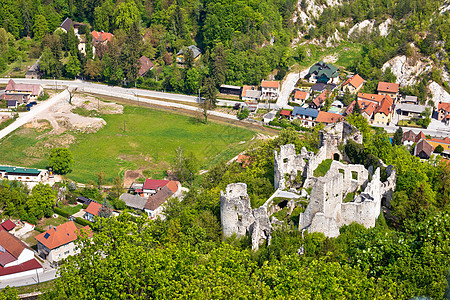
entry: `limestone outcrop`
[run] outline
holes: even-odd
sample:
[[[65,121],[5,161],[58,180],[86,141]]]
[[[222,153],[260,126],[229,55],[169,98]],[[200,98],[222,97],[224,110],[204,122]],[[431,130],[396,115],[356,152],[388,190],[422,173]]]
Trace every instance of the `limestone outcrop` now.
[[[416,84],[420,75],[431,70],[432,67],[430,63],[417,59],[408,58],[404,55],[400,55],[402,56],[397,56],[386,62],[382,67],[382,71],[384,71],[388,68],[390,68],[392,72],[397,78],[396,83],[400,84],[400,86],[408,86]]]

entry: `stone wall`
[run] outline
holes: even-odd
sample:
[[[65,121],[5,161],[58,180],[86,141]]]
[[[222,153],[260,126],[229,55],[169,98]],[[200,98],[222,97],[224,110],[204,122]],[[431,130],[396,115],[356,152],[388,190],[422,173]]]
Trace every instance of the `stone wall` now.
[[[274,185],[276,189],[284,189],[289,187],[289,183],[295,180],[300,173],[302,176],[306,165],[308,161],[314,157],[314,152],[308,152],[304,146],[301,150],[301,153],[297,155],[296,152],[295,145],[291,144],[286,145],[281,145],[279,154],[275,149],[274,154]],[[286,182],[286,178],[287,178],[289,182]]]
[[[239,237],[245,236],[248,232],[252,241],[252,249],[256,250],[262,242],[266,241],[270,244],[272,228],[266,209],[262,207],[255,209],[251,209],[250,199],[247,193],[247,185],[244,183],[235,183],[227,185],[225,192],[221,191],[221,223],[224,237],[228,237],[235,234]]]

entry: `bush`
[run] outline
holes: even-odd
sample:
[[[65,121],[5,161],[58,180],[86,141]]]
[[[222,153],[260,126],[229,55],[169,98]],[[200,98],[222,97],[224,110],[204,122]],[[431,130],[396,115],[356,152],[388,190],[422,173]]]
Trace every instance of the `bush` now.
[[[69,214],[60,208],[58,207],[54,207],[53,210],[55,213],[64,217],[67,218],[69,217]]]
[[[248,117],[250,113],[250,111],[244,108],[245,109],[241,109],[237,114],[237,118],[240,120],[242,120],[248,118]]]
[[[78,217],[76,219],[75,217],[75,222],[83,226],[90,226],[91,224],[92,223],[82,218]]]
[[[434,152],[437,153],[441,153],[445,150],[444,149],[442,145],[439,145],[435,148]]]

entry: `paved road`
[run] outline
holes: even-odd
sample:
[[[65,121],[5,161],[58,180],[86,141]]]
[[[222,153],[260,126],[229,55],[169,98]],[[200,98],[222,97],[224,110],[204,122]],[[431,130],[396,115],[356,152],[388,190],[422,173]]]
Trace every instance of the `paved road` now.
[[[18,118],[11,124],[2,130],[0,132],[0,141],[4,137],[25,124],[31,122],[34,118],[47,111],[50,107],[54,105],[58,102],[68,99],[69,95],[68,91],[64,91],[59,94],[53,97],[46,101],[44,101],[35,106],[28,112],[20,113]]]
[[[309,68],[305,69],[300,72],[296,72],[290,73],[286,76],[286,79],[282,82],[280,94],[277,100],[276,106],[283,108],[293,108],[288,105],[290,95],[294,89],[296,85],[296,84],[300,78],[304,78],[305,75],[308,74]]]
[[[46,270],[42,273],[37,275],[33,275],[22,277],[12,279],[8,280],[4,280],[0,281],[0,289],[2,289],[9,285],[10,287],[17,286],[15,287],[31,285],[48,281],[53,280],[57,277],[58,277],[57,270],[55,269],[49,269],[51,270]]]

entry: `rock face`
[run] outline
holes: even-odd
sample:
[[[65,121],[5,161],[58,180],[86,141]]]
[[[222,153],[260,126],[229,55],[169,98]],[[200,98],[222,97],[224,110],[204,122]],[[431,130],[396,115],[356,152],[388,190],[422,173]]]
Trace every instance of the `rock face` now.
[[[371,33],[373,29],[375,22],[375,20],[365,20],[361,22],[354,25],[348,32],[347,37],[348,39],[355,38],[366,32],[367,32]]]
[[[432,99],[434,103],[436,109],[438,108],[439,102],[443,102],[450,103],[450,94],[442,87],[437,83],[433,81],[429,84],[429,89],[432,95]]]
[[[388,19],[379,25],[378,28],[381,36],[385,37],[388,36],[389,32],[389,25],[393,24],[392,23],[392,19],[390,18],[388,18]]]
[[[322,13],[324,9],[335,6],[341,5],[343,3],[339,0],[327,0],[320,3],[316,0],[308,0],[304,1],[304,5],[302,5],[302,0],[299,0],[297,4],[297,9],[292,19],[294,23],[299,22],[303,24],[307,24],[311,19],[317,19]]]
[[[423,72],[427,72],[431,70],[431,66],[430,63],[427,63],[420,60],[416,61],[409,59],[403,55],[401,56],[397,56],[388,61],[383,65],[382,70],[385,71],[388,67],[391,68],[392,72],[397,78],[396,82],[403,86],[413,85],[417,83],[419,77]]]
[[[252,242],[252,249],[257,250],[259,247],[260,243],[266,241],[270,243],[272,227],[266,210],[262,207],[252,210],[249,197],[247,193],[247,185],[244,183],[234,183],[227,186],[225,193],[221,191],[221,222],[224,236],[228,237],[235,234],[239,237],[245,236],[248,232],[250,234]]]

